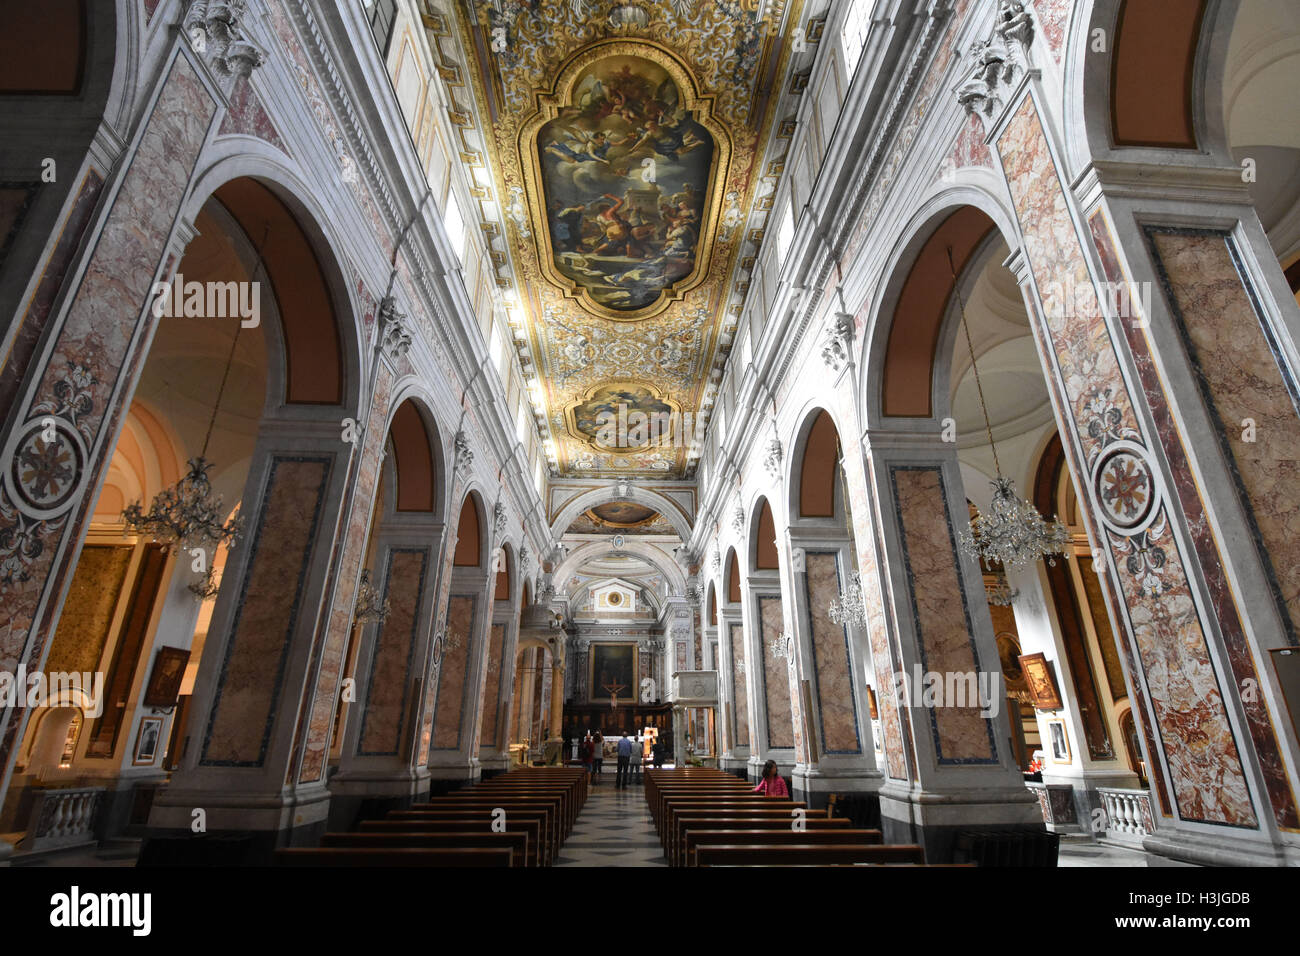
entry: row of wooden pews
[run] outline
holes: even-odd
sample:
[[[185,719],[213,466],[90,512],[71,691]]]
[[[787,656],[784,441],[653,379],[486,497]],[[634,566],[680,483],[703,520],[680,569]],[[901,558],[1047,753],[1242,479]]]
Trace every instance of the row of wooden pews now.
[[[319,847],[279,849],[275,854],[275,866],[371,866],[512,867],[552,865],[565,838],[569,835],[587,795],[588,777],[582,768],[520,768],[460,790],[388,814],[384,819],[362,822],[356,832],[324,834]]]
[[[917,845],[884,845],[879,829],[854,829],[848,819],[828,817],[826,810],[809,810],[804,802],[780,798],[769,798],[753,793],[753,785],[722,771],[705,768],[687,768],[672,770],[651,770],[646,773],[645,789],[650,811],[671,866],[891,865],[925,865],[924,851]]]

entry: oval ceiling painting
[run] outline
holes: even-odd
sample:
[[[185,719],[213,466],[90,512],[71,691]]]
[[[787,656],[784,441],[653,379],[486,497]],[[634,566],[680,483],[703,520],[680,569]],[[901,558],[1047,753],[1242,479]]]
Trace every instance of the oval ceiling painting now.
[[[596,304],[615,311],[634,311],[654,304],[665,290],[693,274],[715,150],[714,138],[684,106],[682,94],[673,78],[659,65],[640,57],[617,55],[598,60],[578,76],[570,103],[538,131],[538,147],[548,228],[555,269],[584,289]]]

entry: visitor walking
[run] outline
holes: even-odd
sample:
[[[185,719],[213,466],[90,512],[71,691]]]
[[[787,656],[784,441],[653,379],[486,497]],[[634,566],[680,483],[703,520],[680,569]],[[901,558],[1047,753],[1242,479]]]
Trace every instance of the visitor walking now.
[[[632,743],[629,739],[628,734],[624,732],[617,746],[617,762],[616,787],[621,788],[626,787],[629,783],[629,774],[632,751]]]

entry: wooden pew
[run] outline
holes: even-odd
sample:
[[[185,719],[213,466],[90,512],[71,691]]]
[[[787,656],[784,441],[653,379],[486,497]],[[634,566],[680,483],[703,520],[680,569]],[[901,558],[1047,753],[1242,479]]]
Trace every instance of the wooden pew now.
[[[891,845],[859,844],[824,846],[806,844],[802,845],[772,846],[713,844],[696,847],[697,866],[816,866],[847,864],[883,864],[887,863],[924,864],[924,851],[919,845]]]
[[[511,867],[515,850],[509,847],[483,848],[414,848],[332,847],[328,848],[288,848],[276,850],[273,857],[273,866],[384,867]]]
[[[327,833],[322,838],[321,847],[422,848],[447,849],[469,849],[507,847],[513,851],[511,866],[524,867],[528,858],[528,834],[519,831],[502,833],[465,831],[457,832],[371,832]]]
[[[702,814],[683,818],[679,838],[675,841],[670,859],[670,865],[679,866],[695,865],[687,857],[687,845],[691,834],[700,831],[736,831],[793,832],[790,819],[777,815],[760,816],[751,814],[718,816]],[[804,821],[805,832],[809,830],[853,830],[851,821],[844,818],[830,818],[816,815],[815,811],[813,816],[807,817]]]
[[[364,834],[409,833],[453,833],[462,832],[491,833],[492,820],[487,814],[477,813],[433,814],[416,819],[364,821],[357,832]],[[506,833],[523,833],[528,839],[525,866],[547,866],[553,862],[552,848],[544,845],[543,837],[545,821],[542,815],[523,810],[507,816]]]
[[[523,797],[505,794],[475,796],[467,793],[460,797],[436,797],[426,803],[416,804],[407,810],[390,812],[386,819],[419,819],[422,813],[462,809],[491,812],[497,808],[505,809],[507,820],[513,810],[539,810],[545,813],[545,838],[552,846],[559,846],[565,834],[562,825],[559,802],[549,798]]]
[[[723,821],[740,823],[748,819],[759,819],[783,822],[788,828],[796,818],[792,815],[793,806],[727,805],[683,808],[673,812],[664,832],[665,855],[672,860],[684,844],[684,832],[690,825],[700,829],[702,821]],[[822,810],[809,810],[805,810],[803,819],[826,819],[826,813]]]
[[[695,853],[699,847],[715,845],[741,845],[767,847],[784,846],[882,845],[882,838],[880,830],[851,829],[836,826],[827,828],[811,828],[801,831],[766,829],[687,829],[679,865],[695,866]]]

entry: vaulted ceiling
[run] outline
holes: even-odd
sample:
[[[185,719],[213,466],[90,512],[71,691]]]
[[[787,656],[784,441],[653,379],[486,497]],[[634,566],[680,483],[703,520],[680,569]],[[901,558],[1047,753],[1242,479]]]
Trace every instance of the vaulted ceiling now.
[[[811,61],[812,47],[800,58],[790,48],[805,0],[659,0],[641,3],[618,0],[462,0],[455,9],[496,193],[506,207],[507,256],[497,273],[551,461],[559,475],[609,476],[648,471],[669,477],[690,475],[696,460],[690,449],[716,390],[716,372],[740,312],[738,284],[751,263],[782,164],[772,160],[788,144],[790,118],[775,115],[794,69]]]

